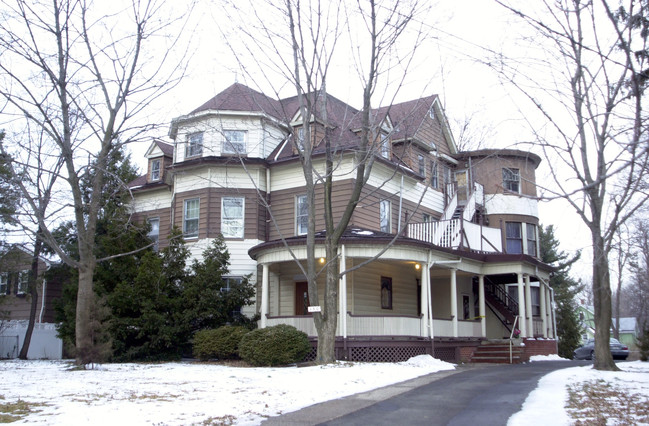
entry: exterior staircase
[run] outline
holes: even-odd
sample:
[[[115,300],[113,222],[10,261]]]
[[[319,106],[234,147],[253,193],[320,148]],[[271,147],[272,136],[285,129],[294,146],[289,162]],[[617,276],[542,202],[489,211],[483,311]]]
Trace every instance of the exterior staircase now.
[[[477,347],[472,356],[470,362],[475,363],[493,363],[510,364],[510,344],[508,339],[501,339],[503,340],[484,341],[481,345]],[[518,364],[526,361],[524,354],[524,346],[521,346],[521,340],[513,338],[511,352],[511,363]]]

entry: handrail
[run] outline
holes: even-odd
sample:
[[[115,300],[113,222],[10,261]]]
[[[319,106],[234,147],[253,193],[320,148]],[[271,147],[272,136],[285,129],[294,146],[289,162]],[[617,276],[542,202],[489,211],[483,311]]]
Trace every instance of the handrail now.
[[[519,316],[517,315],[516,314],[515,318],[510,335],[509,341],[510,357],[510,364],[514,363],[513,362],[513,358],[512,351],[513,353],[512,344],[512,339],[514,332],[516,329],[516,323],[518,322]]]
[[[498,299],[503,302],[508,309],[515,315],[518,315],[519,311],[519,306],[518,301],[509,296],[509,295],[501,286],[493,284],[489,284],[484,287],[488,291]]]

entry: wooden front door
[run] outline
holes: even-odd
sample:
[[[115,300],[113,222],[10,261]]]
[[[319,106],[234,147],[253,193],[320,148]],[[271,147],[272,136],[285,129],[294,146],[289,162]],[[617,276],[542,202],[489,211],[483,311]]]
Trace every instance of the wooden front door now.
[[[295,315],[308,315],[309,298],[308,297],[308,282],[296,282],[295,293]]]

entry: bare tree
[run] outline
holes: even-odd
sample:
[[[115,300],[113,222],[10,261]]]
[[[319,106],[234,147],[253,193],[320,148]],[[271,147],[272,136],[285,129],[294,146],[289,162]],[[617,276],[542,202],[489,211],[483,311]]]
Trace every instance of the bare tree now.
[[[39,196],[25,189],[22,194],[30,205],[43,239],[64,262],[78,270],[79,280],[76,316],[76,339],[77,361],[84,363],[92,345],[90,321],[94,299],[93,276],[98,260],[95,255],[95,232],[101,204],[107,162],[111,152],[126,143],[135,141],[152,127],[137,121],[143,109],[177,82],[186,63],[183,58],[170,58],[177,48],[178,38],[166,35],[174,19],[168,21],[164,3],[155,0],[130,2],[126,6],[115,4],[103,10],[86,0],[55,0],[51,2],[17,0],[2,2],[4,10],[0,27],[0,47],[2,53],[0,94],[7,104],[3,112],[12,120],[31,123],[49,141],[62,165],[61,177],[67,184],[66,208],[74,217],[78,242],[78,257],[74,258],[61,249],[50,231],[51,224],[43,209],[39,209]],[[91,177],[91,192],[82,191],[82,180]]]
[[[390,104],[395,92],[386,95],[384,88],[390,86],[394,89],[400,87],[415,51],[425,37],[422,24],[412,32],[407,32],[417,24],[416,18],[424,9],[418,0],[385,4],[373,0],[333,2],[286,0],[279,4],[272,2],[262,4],[255,2],[254,7],[244,8],[240,2],[233,3],[228,12],[237,26],[237,34],[245,37],[243,54],[240,46],[231,46],[245,76],[259,84],[272,87],[276,95],[289,83],[292,87],[299,115],[303,121],[303,134],[297,134],[288,117],[286,123],[294,149],[299,155],[305,180],[308,215],[306,239],[306,265],[298,264],[307,279],[309,302],[323,309],[313,315],[318,337],[317,362],[324,363],[335,362],[335,336],[337,321],[339,280],[347,271],[340,272],[339,255],[340,241],[362,196],[376,157],[381,151],[383,118],[371,107],[375,101]],[[358,99],[360,108],[342,119],[344,128],[333,128],[330,124],[328,105],[333,102],[326,88],[331,79],[333,65],[342,55],[342,63],[353,64],[360,89]],[[340,215],[333,212],[333,195],[334,175],[343,158],[353,156],[355,180],[350,197]],[[323,268],[316,263],[316,191],[322,191],[324,199],[325,247],[326,264]],[[358,141],[352,148],[340,144],[341,135],[353,126],[360,130]],[[319,300],[316,280],[321,273],[325,274],[324,301]],[[265,73],[255,75],[246,62],[251,56]],[[273,84],[274,75],[279,75],[281,83]],[[400,43],[405,37],[410,37],[410,45]],[[314,152],[317,145],[321,151]]]
[[[629,231],[626,226],[620,226],[615,233],[612,250],[614,255],[615,262],[616,288],[614,293],[615,299],[615,304],[613,308],[613,312],[615,316],[615,320],[612,325],[615,339],[619,339],[622,296],[622,290],[624,282],[624,276],[627,269],[633,261],[634,254],[632,250],[632,243],[630,239]]]
[[[526,117],[533,128],[537,142],[543,149],[550,165],[556,190],[545,188],[556,196],[567,200],[590,230],[593,254],[592,286],[596,330],[595,369],[616,370],[609,348],[611,317],[611,295],[609,258],[616,230],[631,218],[648,198],[646,179],[648,168],[646,115],[642,106],[649,58],[647,47],[648,1],[624,1],[620,4],[604,0],[566,0],[535,2],[521,6],[498,0],[496,1],[514,13],[535,31],[527,47],[535,58],[521,61],[498,61],[499,73],[536,107],[539,116],[534,117],[528,112]]]

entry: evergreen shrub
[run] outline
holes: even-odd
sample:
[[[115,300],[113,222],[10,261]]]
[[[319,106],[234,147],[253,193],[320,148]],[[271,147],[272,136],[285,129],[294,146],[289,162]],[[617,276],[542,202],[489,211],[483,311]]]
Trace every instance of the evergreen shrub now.
[[[239,354],[242,359],[250,364],[257,366],[271,366],[284,365],[302,361],[311,349],[311,345],[306,334],[289,325],[283,324],[254,330],[243,336],[239,345]]]
[[[246,327],[240,326],[224,326],[216,329],[201,330],[195,333],[193,343],[193,355],[203,361],[216,358],[221,360],[228,359],[237,359],[239,356],[238,351],[240,342],[243,336],[250,331]]]

